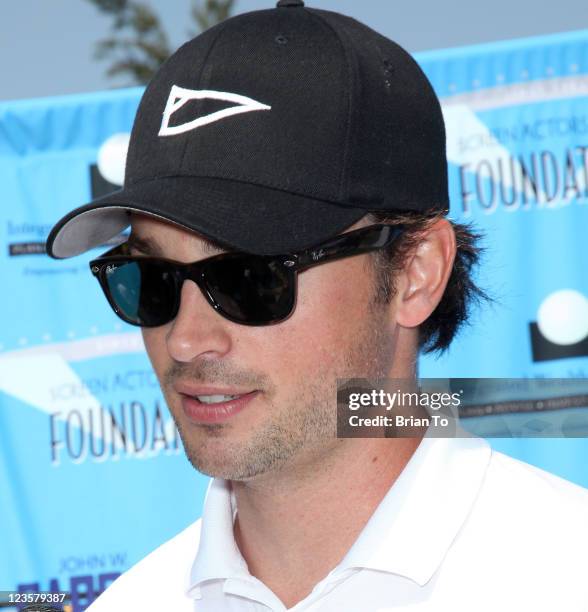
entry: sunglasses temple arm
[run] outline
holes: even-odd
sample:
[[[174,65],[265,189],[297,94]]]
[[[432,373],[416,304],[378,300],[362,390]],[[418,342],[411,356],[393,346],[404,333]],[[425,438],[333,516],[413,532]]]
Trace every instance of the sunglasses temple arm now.
[[[341,235],[312,249],[298,253],[296,266],[298,270],[321,263],[327,262],[377,250],[390,244],[402,231],[402,226],[380,225],[358,230]]]

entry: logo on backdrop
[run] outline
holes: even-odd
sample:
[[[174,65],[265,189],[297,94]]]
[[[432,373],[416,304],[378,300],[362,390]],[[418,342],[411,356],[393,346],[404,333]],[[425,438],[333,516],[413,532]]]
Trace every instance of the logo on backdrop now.
[[[580,144],[588,135],[588,115],[542,117],[529,121],[490,127],[485,124],[470,107],[464,104],[447,104],[443,108],[448,137],[447,142],[447,156],[449,161],[457,167],[455,182],[459,187],[462,214],[467,217],[478,211],[491,215],[500,209],[511,212],[519,210],[560,208],[574,201],[579,204],[588,204],[588,145]],[[565,148],[553,147],[558,141],[567,143]],[[569,140],[577,138],[578,144],[569,147]]]
[[[98,152],[97,159],[97,163],[90,165],[91,193],[92,200],[101,197],[121,188],[124,183],[126,160],[130,136],[130,133],[116,133],[107,139],[101,146]]]
[[[9,220],[6,226],[6,234],[8,238],[8,253],[10,257],[25,255],[31,255],[46,254],[45,247],[45,239],[53,224],[45,224],[37,222],[16,222]]]
[[[130,565],[126,552],[118,551],[107,554],[72,555],[59,560],[59,577],[50,578],[45,582],[30,582],[17,584],[17,593],[63,593],[67,595],[66,603],[58,610],[68,610],[72,612],[82,612]]]
[[[96,463],[124,459],[150,459],[160,455],[176,455],[182,452],[177,429],[163,400],[156,376],[151,368],[144,367],[113,370],[101,357],[135,353],[144,351],[140,334],[126,333],[109,335],[59,343],[45,344],[3,354],[0,358],[0,391],[34,408],[47,419],[47,459],[54,468],[66,463],[80,464],[89,461]],[[86,377],[79,375],[75,363],[94,361],[92,374]],[[35,385],[30,385],[30,372],[35,372]]]
[[[544,299],[537,312],[537,321],[529,323],[533,361],[535,362],[588,356],[588,298],[578,291],[570,289],[554,291]]]
[[[180,453],[179,434],[159,393],[159,385],[153,370],[133,370],[108,372],[101,375],[97,373],[89,378],[56,377],[48,390],[49,400],[45,405],[48,418],[50,464],[56,467],[65,462],[79,464],[89,461],[98,462],[117,460],[124,458],[152,458],[161,454],[172,455]]]
[[[64,459],[77,464],[90,460],[96,462],[108,460],[117,460],[123,457],[150,458],[161,454],[177,454],[180,448],[178,432],[172,420],[165,417],[167,411],[157,399],[151,406],[133,399],[133,401],[117,401],[116,405],[74,409],[54,412],[49,415],[50,445],[51,463],[55,466],[60,465]]]
[[[99,149],[96,164],[90,164],[91,199],[95,199],[106,195],[118,189],[123,185],[127,152],[130,134],[126,133],[117,133],[106,140]],[[8,253],[10,257],[26,255],[46,255],[45,240],[54,223],[24,222],[7,221],[6,234],[9,238],[8,245]],[[110,241],[106,244],[115,244]]]

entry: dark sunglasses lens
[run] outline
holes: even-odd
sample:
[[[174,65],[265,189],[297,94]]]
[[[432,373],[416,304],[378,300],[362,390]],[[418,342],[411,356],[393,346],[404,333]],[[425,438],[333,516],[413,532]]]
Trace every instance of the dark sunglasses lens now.
[[[294,306],[295,298],[295,273],[279,260],[269,257],[236,255],[234,258],[230,257],[214,260],[207,265],[204,271],[206,287],[215,302],[220,312],[235,321],[248,324],[264,324],[282,320],[290,314]]]
[[[177,299],[175,277],[164,262],[138,260],[119,264],[111,264],[107,267],[105,275],[109,294],[111,301],[116,307],[120,316],[129,323],[147,327],[153,327],[165,324],[175,316]]]

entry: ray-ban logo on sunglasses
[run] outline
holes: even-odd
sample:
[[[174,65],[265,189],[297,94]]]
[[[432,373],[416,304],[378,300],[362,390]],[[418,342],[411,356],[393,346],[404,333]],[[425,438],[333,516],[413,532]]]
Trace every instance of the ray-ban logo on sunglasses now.
[[[311,257],[313,261],[317,261],[324,257],[325,255],[325,251],[322,249],[321,249],[317,251],[313,251],[311,254]]]
[[[209,90],[192,90],[173,85],[170,92],[163,115],[161,127],[158,136],[168,136],[180,134],[220,120],[227,117],[243,113],[265,110],[271,110],[270,106],[239,94]],[[169,124],[171,117],[190,100],[202,100],[205,99],[216,100],[234,103],[235,105],[194,119],[179,125],[171,126]]]

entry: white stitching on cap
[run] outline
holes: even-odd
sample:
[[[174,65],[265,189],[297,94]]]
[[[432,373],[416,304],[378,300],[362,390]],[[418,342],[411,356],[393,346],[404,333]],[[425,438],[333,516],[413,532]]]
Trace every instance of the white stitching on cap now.
[[[163,115],[159,136],[168,136],[180,134],[233,115],[260,110],[270,110],[271,107],[245,96],[232,93],[209,90],[192,90],[173,85],[170,92]],[[195,119],[177,126],[169,126],[169,122],[172,115],[189,101],[196,99],[211,99],[237,103],[237,105]]]

